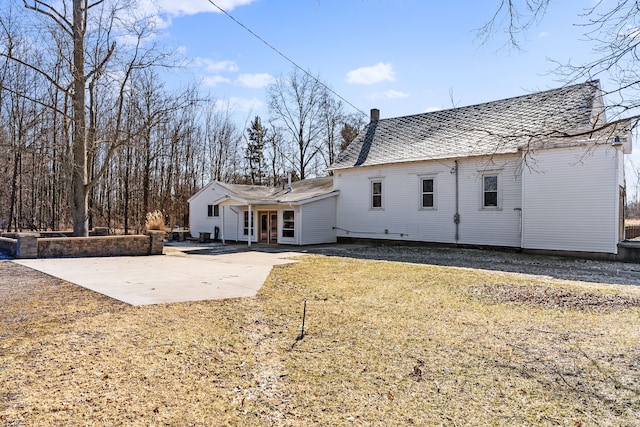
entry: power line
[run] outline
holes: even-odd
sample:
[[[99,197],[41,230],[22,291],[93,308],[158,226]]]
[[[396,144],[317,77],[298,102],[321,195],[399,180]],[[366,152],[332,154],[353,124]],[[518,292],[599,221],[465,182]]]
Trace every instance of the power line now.
[[[218,5],[212,0],[208,0],[210,4],[211,4],[228,17],[264,44],[298,69],[321,85],[330,92],[350,106],[357,111],[365,116],[369,115],[364,112],[332,89],[307,71],[286,55],[281,51],[269,43],[245,25],[239,21]]]

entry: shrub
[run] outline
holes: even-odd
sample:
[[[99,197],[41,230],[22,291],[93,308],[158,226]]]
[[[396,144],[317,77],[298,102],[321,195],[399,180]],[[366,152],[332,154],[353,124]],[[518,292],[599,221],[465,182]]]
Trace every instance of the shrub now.
[[[146,216],[146,220],[145,224],[146,230],[157,230],[166,231],[166,228],[164,219],[164,215],[161,211],[157,210],[156,211],[147,213]]]

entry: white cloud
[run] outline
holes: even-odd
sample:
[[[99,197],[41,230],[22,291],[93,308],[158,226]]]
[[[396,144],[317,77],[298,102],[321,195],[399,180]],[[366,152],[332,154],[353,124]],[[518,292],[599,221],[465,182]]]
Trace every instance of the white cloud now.
[[[194,63],[196,66],[204,68],[208,72],[234,72],[238,71],[239,67],[234,61],[228,60],[221,61],[217,61],[208,58],[196,57]]]
[[[549,33],[543,31],[538,34],[538,38],[545,38],[549,36]]]
[[[381,99],[397,99],[406,98],[410,96],[410,94],[408,93],[398,91],[394,90],[391,89],[384,92],[376,92],[369,96],[369,99],[374,99],[372,100]]]
[[[424,112],[426,113],[438,111],[442,110],[442,108],[438,107],[430,106],[432,107],[427,107]]]
[[[204,85],[210,87],[214,87],[221,83],[229,83],[230,81],[229,79],[222,76],[216,75],[212,76],[207,76],[202,79],[203,86]]]
[[[207,13],[211,12],[220,13],[220,10],[216,8],[213,4],[205,0],[158,0],[157,2],[161,10],[171,16],[193,15],[201,13]],[[217,0],[216,4],[226,11],[229,12],[240,6],[247,5],[256,0]]]
[[[266,86],[274,82],[275,78],[269,74],[265,73],[261,73],[257,74],[240,74],[236,80],[236,84],[247,87],[252,88],[261,88]]]
[[[372,84],[384,81],[395,81],[395,72],[392,65],[393,64],[381,62],[373,66],[363,67],[350,71],[346,75],[346,82],[353,84]]]

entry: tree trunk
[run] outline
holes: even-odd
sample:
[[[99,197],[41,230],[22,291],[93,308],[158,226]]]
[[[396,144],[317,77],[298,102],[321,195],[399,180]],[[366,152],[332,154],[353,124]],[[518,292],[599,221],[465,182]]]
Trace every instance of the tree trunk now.
[[[11,231],[11,225],[14,221],[16,217],[15,213],[17,196],[17,182],[19,170],[18,166],[20,161],[20,150],[18,147],[14,155],[14,160],[11,189],[10,205],[9,214],[9,220],[7,226],[7,231]],[[17,224],[14,229],[17,233]]]
[[[85,96],[86,78],[84,70],[84,36],[85,32],[82,5],[82,0],[73,0],[73,92],[72,97],[73,119],[73,161],[71,206],[73,222],[73,236],[88,236],[88,216],[87,163],[86,119],[85,102]]]

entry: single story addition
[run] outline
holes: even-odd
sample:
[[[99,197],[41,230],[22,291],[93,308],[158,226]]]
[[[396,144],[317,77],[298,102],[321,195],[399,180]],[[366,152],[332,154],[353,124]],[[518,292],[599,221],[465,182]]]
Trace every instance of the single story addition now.
[[[210,183],[189,199],[190,209],[190,228],[193,238],[203,232],[212,233],[212,236],[221,240],[246,241],[250,246],[252,242],[259,243],[272,243],[298,245],[306,245],[336,242],[335,228],[336,220],[336,199],[339,193],[333,186],[333,180],[330,176],[293,182],[286,186],[276,187],[230,184],[215,181]]]

